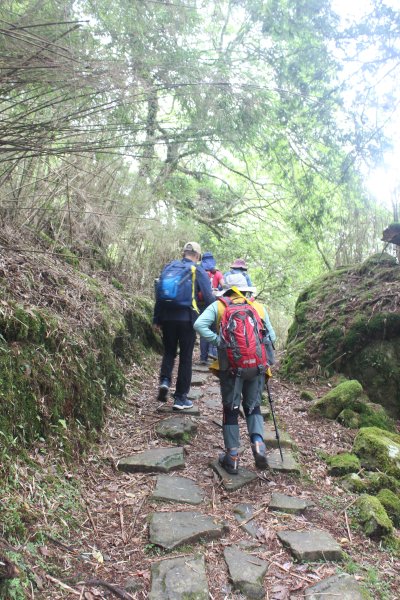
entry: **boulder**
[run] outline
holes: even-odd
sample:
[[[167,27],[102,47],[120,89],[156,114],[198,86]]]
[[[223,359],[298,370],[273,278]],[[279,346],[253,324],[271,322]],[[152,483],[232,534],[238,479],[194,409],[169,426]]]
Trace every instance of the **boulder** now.
[[[363,389],[360,383],[355,380],[351,380],[342,383],[330,391],[312,405],[310,411],[313,414],[317,414],[325,417],[329,419],[336,419],[341,412],[346,408],[351,409],[363,393]]]
[[[378,500],[379,500],[394,524],[396,528],[400,527],[400,497],[392,491],[388,489],[381,489],[377,495]]]
[[[342,267],[319,278],[300,294],[296,304],[294,321],[289,329],[286,354],[282,362],[281,371],[287,377],[298,380],[317,375],[331,376],[337,372],[360,382],[369,398],[385,407],[391,416],[400,418],[400,313],[398,302],[400,295],[400,266],[394,257],[384,253],[379,253],[360,264]]]
[[[400,435],[373,427],[361,428],[358,434],[354,441],[353,447],[353,451],[360,459],[362,466],[371,469],[380,471],[396,478],[400,478]]]
[[[358,457],[354,454],[346,452],[334,456],[328,457],[327,461],[328,465],[328,473],[333,476],[338,476],[345,475],[351,473],[357,473],[361,468],[360,462]]]
[[[355,519],[361,526],[366,535],[374,539],[379,539],[392,533],[393,529],[393,525],[385,509],[377,497],[364,494],[358,498],[355,504]]]

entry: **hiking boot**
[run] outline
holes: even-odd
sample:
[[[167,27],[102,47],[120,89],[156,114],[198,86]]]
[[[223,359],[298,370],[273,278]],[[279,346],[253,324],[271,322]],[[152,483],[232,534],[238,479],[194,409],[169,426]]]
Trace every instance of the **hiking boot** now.
[[[199,361],[199,365],[204,365],[204,366],[208,365],[208,361],[207,359],[205,360],[201,360]]]
[[[165,379],[162,379],[160,384],[157,399],[160,402],[166,402],[167,400],[169,389],[169,380],[164,378]]]
[[[264,442],[257,441],[253,444],[251,444],[253,454],[255,461],[256,466],[261,469],[267,469],[266,447]]]
[[[237,475],[238,473],[239,459],[238,455],[232,455],[227,452],[219,455],[219,463],[226,472],[233,475]]]
[[[173,410],[181,410],[188,409],[193,407],[193,403],[192,401],[188,399],[186,395],[182,396],[176,396],[174,401]]]

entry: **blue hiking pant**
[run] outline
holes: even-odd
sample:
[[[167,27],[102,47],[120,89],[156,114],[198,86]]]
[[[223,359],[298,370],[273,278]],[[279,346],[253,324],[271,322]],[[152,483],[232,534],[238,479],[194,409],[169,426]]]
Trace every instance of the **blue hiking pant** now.
[[[219,371],[219,377],[223,408],[223,433],[225,448],[239,448],[240,442],[238,419],[239,413],[239,406],[234,406],[235,377],[228,371]],[[259,434],[264,440],[264,421],[260,409],[265,380],[265,374],[261,374],[248,381],[243,381],[242,396],[241,400],[246,420],[248,432],[250,437],[254,434]]]

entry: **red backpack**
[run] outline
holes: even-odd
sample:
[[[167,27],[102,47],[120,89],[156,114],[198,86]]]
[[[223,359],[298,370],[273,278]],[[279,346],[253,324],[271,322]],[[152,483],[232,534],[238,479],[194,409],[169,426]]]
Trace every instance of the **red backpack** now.
[[[223,296],[218,298],[225,306],[225,309],[221,319],[219,334],[222,342],[222,346],[226,351],[229,367],[233,374],[241,376],[244,380],[253,378],[258,374],[266,371],[268,367],[268,363],[265,345],[264,346],[265,327],[261,318],[257,311],[245,298],[243,303],[234,303],[228,298]]]

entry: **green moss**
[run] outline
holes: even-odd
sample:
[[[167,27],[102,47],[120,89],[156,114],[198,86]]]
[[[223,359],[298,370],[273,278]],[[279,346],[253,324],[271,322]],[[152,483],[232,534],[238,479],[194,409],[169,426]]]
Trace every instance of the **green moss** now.
[[[397,494],[400,494],[400,481],[397,479],[391,476],[381,472],[368,472],[368,470],[365,474],[365,482],[368,488],[370,494],[376,494],[382,489],[386,488],[392,491]]]
[[[330,475],[337,476],[345,475],[351,473],[355,473],[359,471],[361,467],[358,457],[353,454],[346,452],[333,456],[329,457],[327,461],[329,467],[328,472]]]
[[[376,497],[364,494],[355,502],[355,519],[361,526],[366,535],[375,539],[379,539],[392,533],[393,529],[393,525],[385,509],[381,503]]]
[[[300,393],[300,399],[306,401],[315,401],[315,395],[311,392],[307,390],[302,390]]]
[[[363,388],[359,382],[355,380],[352,380],[344,382],[326,394],[312,405],[310,412],[313,414],[317,414],[330,419],[336,419],[343,409],[348,408],[352,408],[354,402],[360,397],[363,392]]]
[[[337,418],[338,422],[344,426],[353,429],[358,429],[360,426],[360,415],[352,409],[345,409],[340,412]]]
[[[360,459],[363,466],[372,469],[377,469],[396,478],[400,478],[400,435],[373,427],[361,428],[358,434],[354,441],[353,447],[353,451]]]
[[[392,491],[388,489],[381,489],[377,495],[377,497],[383,506],[396,527],[400,527],[400,500],[399,496]]]
[[[342,487],[353,493],[363,493],[368,491],[368,487],[365,481],[361,478],[359,474],[355,473],[351,473],[346,475],[341,478],[340,483]]]

